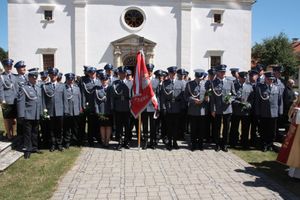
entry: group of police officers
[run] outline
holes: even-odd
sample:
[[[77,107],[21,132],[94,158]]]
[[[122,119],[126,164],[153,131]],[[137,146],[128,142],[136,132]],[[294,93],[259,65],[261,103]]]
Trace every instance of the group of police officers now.
[[[281,78],[282,67],[276,65],[272,71],[266,71],[262,65],[258,65],[249,71],[241,71],[237,68],[231,68],[232,77],[225,77],[227,65],[219,65],[206,71],[199,69],[194,70],[194,80],[190,80],[188,72],[182,68],[168,67],[167,71],[154,70],[154,64],[146,64],[153,90],[160,106],[156,109],[151,101],[141,114],[142,124],[142,148],[156,148],[160,138],[168,150],[180,148],[177,141],[185,139],[185,133],[190,133],[191,150],[203,150],[205,143],[215,143],[215,151],[228,151],[228,146],[235,148],[239,144],[245,149],[260,144],[260,148],[264,151],[272,150],[272,144],[275,138],[277,130],[277,122],[285,119],[283,115],[289,108],[295,98],[290,79],[285,85]],[[120,150],[123,147],[129,149],[132,144],[132,132],[133,126],[137,126],[137,121],[130,112],[130,100],[133,94],[132,88],[133,84],[132,71],[123,66],[115,68],[110,64],[105,65],[104,69],[97,69],[91,66],[84,66],[84,76],[80,77],[72,73],[65,74],[65,83],[61,82],[62,75],[57,68],[51,67],[44,71],[39,72],[37,67],[26,71],[26,65],[24,61],[20,61],[15,64],[11,58],[1,61],[5,71],[0,75],[0,100],[2,108],[7,138],[12,140],[14,120],[17,119],[17,129],[18,145],[22,147],[26,159],[30,157],[31,153],[41,153],[40,148],[48,148],[51,152],[57,150],[61,151],[73,144],[82,146],[86,138],[89,146],[94,146],[96,140],[108,149],[112,136],[118,143],[116,149]],[[11,73],[13,65],[16,69],[18,74]]]

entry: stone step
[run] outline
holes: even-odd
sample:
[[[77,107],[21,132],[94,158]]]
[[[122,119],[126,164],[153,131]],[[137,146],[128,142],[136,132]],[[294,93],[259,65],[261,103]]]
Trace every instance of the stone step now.
[[[0,159],[2,156],[3,155],[5,154],[12,149],[11,147],[12,143],[10,142],[4,142],[0,141]]]
[[[21,152],[19,152],[11,149],[6,152],[7,153],[0,154],[0,172],[3,171],[11,165],[21,157],[23,156],[23,153]]]

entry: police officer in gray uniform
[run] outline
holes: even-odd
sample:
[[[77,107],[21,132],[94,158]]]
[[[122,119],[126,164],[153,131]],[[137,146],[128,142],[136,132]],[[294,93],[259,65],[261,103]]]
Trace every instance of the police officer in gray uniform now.
[[[64,89],[64,96],[63,94],[64,100],[64,145],[66,149],[68,149],[72,141],[73,138],[77,146],[81,146],[82,145],[82,141],[83,135],[79,131],[79,122],[78,124],[80,111],[82,107],[81,102],[81,92],[79,87],[75,84],[74,85],[75,77],[76,77],[74,73],[69,73],[65,74],[66,81]]]
[[[36,68],[28,70],[28,82],[21,86],[18,95],[17,103],[18,113],[18,118],[22,118],[23,123],[24,127],[24,158],[27,159],[29,158],[31,153],[42,153],[38,149],[38,122],[42,113],[42,105],[41,88],[36,85],[37,81],[38,74],[38,70],[39,69]]]
[[[182,110],[183,106],[185,106],[184,92],[185,88],[185,82],[181,80],[176,80],[175,76],[177,69],[177,67],[173,66],[168,68],[167,68],[169,75],[169,79],[163,81],[162,86],[161,96],[161,100],[162,108],[166,114],[166,128],[168,140],[167,148],[168,150],[177,149],[179,148],[178,143],[177,145],[178,134],[180,114]]]
[[[205,81],[203,80],[205,71],[201,69],[196,69],[198,70],[194,70],[195,74],[195,80],[191,81],[186,84],[185,93],[185,97],[188,102],[188,111],[187,113],[189,117],[191,128],[191,150],[193,151],[199,148],[199,150],[203,150],[203,139],[205,135],[205,131],[203,130],[207,130],[207,122],[208,109],[209,99],[206,93],[205,85]]]
[[[48,73],[50,77],[50,82],[47,83],[43,85],[42,89],[43,109],[47,109],[49,116],[50,114],[50,120],[46,122],[48,122],[48,133],[50,137],[50,152],[56,151],[55,150],[56,146],[57,147],[59,151],[63,151],[63,127],[64,105],[64,88],[66,86],[62,83],[58,83],[57,80],[57,76],[59,72],[60,71],[56,68],[49,68]]]
[[[230,143],[231,147],[235,147],[237,144],[239,140],[239,131],[238,131],[240,123],[241,121],[241,127],[242,131],[241,136],[241,144],[244,149],[247,149],[249,146],[249,138],[250,118],[252,106],[254,103],[254,98],[255,96],[254,91],[252,85],[248,82],[246,81],[248,72],[243,71],[238,73],[238,80],[234,83],[235,89],[237,94],[235,99],[232,104],[233,111],[233,115],[235,115],[234,121],[232,117],[230,135]]]
[[[0,75],[0,102],[1,104],[4,121],[5,128],[7,139],[12,140],[13,134],[13,126],[15,122],[15,118],[17,117],[17,111],[16,104],[17,92],[18,86],[16,82],[16,78],[14,74],[12,74],[12,66],[14,61],[12,59],[2,60],[2,64],[4,68],[4,72]]]
[[[122,146],[128,149],[130,148],[129,144],[130,136],[130,109],[129,104],[131,91],[126,84],[126,67],[122,66],[118,68],[119,80],[117,80],[113,82],[111,92],[112,92],[111,97],[111,109],[114,113],[115,111],[116,133],[116,139],[119,143],[118,142],[117,150],[120,150]],[[125,129],[125,133],[124,140],[122,140],[123,131],[123,127]]]
[[[216,71],[217,75],[215,79],[214,79],[212,83],[212,87],[211,104],[211,113],[215,121],[214,140],[216,144],[215,151],[220,151],[221,147],[223,151],[226,152],[228,151],[227,147],[228,143],[228,138],[229,134],[228,134],[230,126],[230,122],[232,111],[232,102],[236,94],[233,82],[225,78],[225,74],[227,66],[225,65],[220,65],[216,67]],[[221,138],[221,124],[223,120],[222,141]]]
[[[259,84],[256,93],[256,104],[255,102],[257,116],[260,116],[260,122],[262,138],[262,151],[272,150],[272,145],[276,134],[277,126],[277,119],[280,114],[282,114],[282,108],[281,110],[282,105],[280,89],[277,85],[274,84],[274,80],[275,78],[273,72],[264,72],[265,80],[264,84]]]
[[[81,89],[82,95],[82,105],[84,109],[88,119],[88,142],[90,147],[94,146],[94,138],[96,138],[100,143],[101,141],[98,132],[99,134],[98,118],[96,113],[91,109],[94,105],[93,106],[94,102],[95,91],[96,87],[102,86],[100,81],[96,76],[96,72],[97,68],[91,66],[86,69],[88,76],[87,78],[82,79],[82,91]]]

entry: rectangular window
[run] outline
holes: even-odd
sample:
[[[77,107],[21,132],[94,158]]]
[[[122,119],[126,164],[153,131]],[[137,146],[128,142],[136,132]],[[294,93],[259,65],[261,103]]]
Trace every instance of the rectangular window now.
[[[221,22],[222,24],[222,14],[214,14],[214,23],[220,24]]]
[[[48,67],[54,67],[54,54],[43,54],[43,65],[45,71]]]
[[[221,56],[211,56],[210,58],[211,60],[210,65],[211,63],[211,67],[213,67],[217,66],[221,64]]]
[[[45,10],[44,13],[44,19],[48,21],[51,21],[53,18],[53,10]]]

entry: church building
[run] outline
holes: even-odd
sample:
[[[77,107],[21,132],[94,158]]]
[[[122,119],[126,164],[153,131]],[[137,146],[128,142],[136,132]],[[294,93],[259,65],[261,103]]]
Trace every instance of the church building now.
[[[112,63],[115,67],[122,66],[134,66],[136,61],[136,54],[138,50],[143,49],[147,63],[153,63],[157,69],[165,69],[170,66],[176,66],[181,67],[191,72],[196,68],[208,69],[221,63],[231,67],[238,67],[245,70],[250,69],[251,59],[252,7],[255,0],[8,0],[8,44],[9,56],[16,61],[24,60],[28,67],[38,67],[42,69],[51,66],[59,68],[63,73],[72,72],[83,75],[83,65],[89,65],[101,68],[107,63]]]

